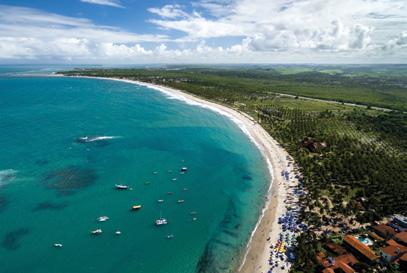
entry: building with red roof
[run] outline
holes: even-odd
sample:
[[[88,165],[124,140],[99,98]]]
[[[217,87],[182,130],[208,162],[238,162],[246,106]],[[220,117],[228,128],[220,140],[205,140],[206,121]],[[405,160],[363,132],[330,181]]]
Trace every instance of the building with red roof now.
[[[382,257],[385,261],[393,263],[393,262],[397,262],[399,258],[400,258],[404,255],[407,254],[407,247],[406,247],[399,245],[390,245],[386,247],[384,247],[381,251],[381,255]]]
[[[397,233],[395,236],[395,240],[401,244],[405,246],[407,246],[407,231],[402,231],[404,232]]]
[[[379,258],[372,249],[361,242],[358,239],[351,235],[345,235],[344,237],[344,241],[349,248],[353,252],[358,256],[369,262],[373,262],[377,260]]]

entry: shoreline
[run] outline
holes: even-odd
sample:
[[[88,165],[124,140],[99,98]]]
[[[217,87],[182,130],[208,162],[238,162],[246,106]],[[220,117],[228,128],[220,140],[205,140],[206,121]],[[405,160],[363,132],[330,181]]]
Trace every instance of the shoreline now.
[[[270,246],[277,243],[281,229],[278,223],[278,218],[286,213],[286,208],[284,202],[289,194],[284,178],[280,174],[281,172],[288,169],[290,156],[262,127],[260,124],[247,114],[226,106],[212,102],[173,88],[134,80],[103,77],[77,76],[67,76],[73,77],[119,81],[143,86],[160,92],[172,99],[180,100],[188,104],[198,106],[210,110],[227,117],[239,127],[250,140],[259,150],[266,162],[269,173],[270,181],[267,193],[265,193],[265,202],[256,224],[247,243],[244,253],[239,259],[239,264],[235,265],[238,273],[249,273],[256,272],[267,273],[270,267],[268,262],[270,254]],[[289,266],[284,269],[277,268],[277,272],[289,272]],[[290,171],[291,175],[294,173]]]

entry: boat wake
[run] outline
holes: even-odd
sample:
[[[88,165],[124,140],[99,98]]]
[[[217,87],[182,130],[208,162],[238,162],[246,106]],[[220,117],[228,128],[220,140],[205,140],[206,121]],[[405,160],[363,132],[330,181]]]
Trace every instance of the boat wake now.
[[[122,138],[119,136],[85,136],[81,137],[78,137],[77,140],[78,143],[89,143],[99,141],[104,141],[113,139]]]
[[[4,170],[0,170],[0,187],[5,185],[12,181],[16,176],[17,172],[16,170],[12,169],[6,169]]]

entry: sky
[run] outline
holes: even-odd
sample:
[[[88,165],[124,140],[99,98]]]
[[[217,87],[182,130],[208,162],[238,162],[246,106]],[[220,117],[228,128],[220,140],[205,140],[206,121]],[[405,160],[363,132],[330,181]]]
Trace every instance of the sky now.
[[[314,63],[407,63],[407,0],[195,0],[191,1],[179,0],[0,0],[0,63],[126,64],[173,63]]]

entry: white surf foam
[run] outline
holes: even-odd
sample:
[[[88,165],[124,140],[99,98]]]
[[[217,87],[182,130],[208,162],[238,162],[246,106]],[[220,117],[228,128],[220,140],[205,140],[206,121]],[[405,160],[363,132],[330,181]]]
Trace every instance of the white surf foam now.
[[[7,184],[12,181],[15,177],[18,171],[17,171],[13,169],[7,169],[3,170],[0,170],[0,186],[6,185]]]
[[[86,136],[84,137],[80,137],[79,140],[87,143],[90,142],[100,141],[105,140],[109,140],[114,139],[121,138],[121,136]]]

